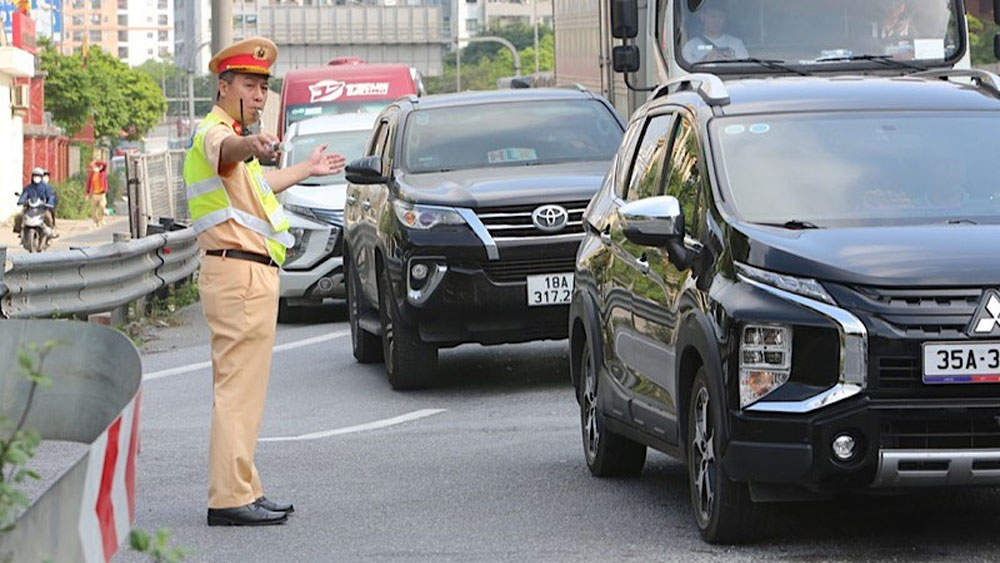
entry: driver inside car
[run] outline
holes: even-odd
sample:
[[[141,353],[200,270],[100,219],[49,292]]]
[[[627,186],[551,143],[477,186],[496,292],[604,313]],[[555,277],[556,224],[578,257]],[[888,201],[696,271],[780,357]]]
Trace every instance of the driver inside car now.
[[[722,0],[708,0],[697,13],[701,24],[701,33],[688,41],[683,48],[683,57],[690,63],[708,62],[748,58],[748,52],[742,40],[724,32],[727,20],[727,11]]]

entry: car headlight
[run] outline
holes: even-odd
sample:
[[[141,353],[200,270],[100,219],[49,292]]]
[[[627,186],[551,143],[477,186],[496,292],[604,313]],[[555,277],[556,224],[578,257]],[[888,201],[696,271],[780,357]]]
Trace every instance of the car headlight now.
[[[466,223],[461,215],[454,208],[413,204],[396,199],[393,203],[394,211],[399,221],[408,228],[422,230],[430,229],[439,225],[458,225]]]
[[[792,343],[792,330],[786,326],[750,324],[744,326],[740,341],[739,378],[740,408],[744,408],[756,402],[785,384],[789,379],[791,367]]]
[[[835,305],[834,300],[817,280],[806,278],[800,278],[764,270],[743,264],[736,263],[737,271],[748,278],[767,285],[805,297]]]

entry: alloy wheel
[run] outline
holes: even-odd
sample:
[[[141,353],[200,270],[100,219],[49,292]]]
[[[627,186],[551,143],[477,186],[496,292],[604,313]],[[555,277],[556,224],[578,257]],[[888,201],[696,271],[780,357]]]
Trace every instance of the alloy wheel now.
[[[696,493],[696,507],[700,520],[704,523],[709,522],[713,515],[717,476],[714,446],[714,430],[711,417],[710,402],[710,395],[707,387],[701,387],[698,391],[695,403],[695,420],[694,435],[692,441],[692,472]]]

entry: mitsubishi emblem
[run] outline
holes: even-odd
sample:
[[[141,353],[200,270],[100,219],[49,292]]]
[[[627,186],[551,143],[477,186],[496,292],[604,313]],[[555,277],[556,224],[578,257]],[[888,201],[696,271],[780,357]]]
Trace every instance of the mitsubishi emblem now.
[[[1000,335],[1000,293],[996,290],[987,290],[984,295],[978,308],[972,319],[968,331],[969,336],[977,337],[984,336],[993,336]]]
[[[569,218],[567,210],[561,206],[549,204],[536,208],[532,214],[532,220],[535,227],[545,232],[557,232],[565,228]]]

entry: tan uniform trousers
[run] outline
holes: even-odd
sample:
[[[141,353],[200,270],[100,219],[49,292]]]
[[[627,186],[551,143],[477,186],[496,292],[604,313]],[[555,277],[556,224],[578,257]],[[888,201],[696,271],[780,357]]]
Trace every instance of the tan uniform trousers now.
[[[208,508],[229,508],[247,505],[264,494],[254,462],[255,451],[269,377],[276,326],[279,289],[279,272],[277,268],[245,260],[205,255],[202,260],[199,287],[205,317],[211,331],[214,398],[209,453],[210,475]]]

